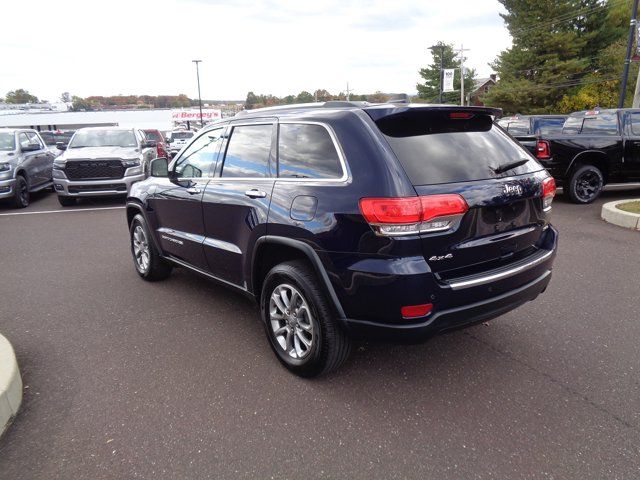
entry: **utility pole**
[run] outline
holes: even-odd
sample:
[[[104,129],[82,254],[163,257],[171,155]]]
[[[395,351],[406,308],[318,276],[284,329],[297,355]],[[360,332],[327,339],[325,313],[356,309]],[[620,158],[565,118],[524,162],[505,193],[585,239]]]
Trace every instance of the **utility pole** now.
[[[349,98],[351,91],[349,88],[349,84],[347,81],[346,88],[346,101],[349,101]]]
[[[199,63],[203,60],[192,60],[192,62],[196,64],[197,78],[198,93],[199,107],[200,119],[201,127],[205,126],[204,125],[202,110],[201,94],[200,90],[199,71]]]
[[[619,99],[618,108],[623,108],[625,99],[628,76],[631,59],[631,53],[633,45],[635,29],[637,22],[638,5],[640,0],[634,0],[632,14],[630,24],[628,40],[624,66],[623,71]]]
[[[440,48],[440,65],[439,86],[439,101],[440,105],[442,103],[443,93],[443,62],[444,48],[444,44],[440,44],[429,47],[431,49],[433,54],[435,49]]]
[[[463,106],[465,105],[464,82],[465,69],[464,64],[464,53],[465,51],[469,51],[469,49],[464,49],[463,45],[461,43],[460,49],[458,50],[460,57],[460,61],[461,83],[461,88],[460,105]]]

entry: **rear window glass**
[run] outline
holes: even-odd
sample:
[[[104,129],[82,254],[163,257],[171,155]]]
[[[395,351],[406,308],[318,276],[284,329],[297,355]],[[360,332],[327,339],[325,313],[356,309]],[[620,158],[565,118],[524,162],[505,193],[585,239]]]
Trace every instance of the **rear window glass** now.
[[[155,131],[145,131],[145,136],[146,134],[147,139],[159,142],[165,140]]]
[[[617,114],[596,114],[591,116],[570,117],[565,121],[562,132],[565,134],[579,134],[602,135],[618,135]]]
[[[323,126],[311,124],[280,124],[279,129],[278,157],[279,161],[279,177],[284,178],[340,178],[342,174],[338,153],[329,133]]]
[[[565,120],[564,118],[541,118],[536,121],[535,133],[538,134],[561,133]]]
[[[469,181],[504,177],[524,174],[542,169],[541,165],[499,128],[494,125],[490,116],[477,114],[472,119],[449,119],[449,112],[427,112],[412,111],[385,117],[376,122],[414,185],[421,185]],[[496,168],[522,159],[530,159],[527,163],[499,174],[494,173]]]
[[[511,121],[508,125],[507,130],[510,134],[515,135],[526,135],[530,133],[530,123],[529,119],[525,119],[527,120],[523,120]]]

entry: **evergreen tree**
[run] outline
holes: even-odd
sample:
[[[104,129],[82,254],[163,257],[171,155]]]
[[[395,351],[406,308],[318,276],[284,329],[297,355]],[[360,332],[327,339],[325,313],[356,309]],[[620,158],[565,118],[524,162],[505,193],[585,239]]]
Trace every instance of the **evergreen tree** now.
[[[499,74],[500,82],[485,96],[485,103],[501,107],[508,113],[547,113],[572,110],[575,105],[568,100],[577,95],[582,88],[593,85],[615,88],[615,68],[604,69],[602,65],[603,53],[620,38],[620,29],[609,17],[614,6],[618,7],[621,1],[591,0],[499,0],[507,10],[507,14],[501,14],[513,40],[512,47],[501,52],[492,66]],[[611,94],[603,96],[609,104]],[[597,91],[593,86],[588,91]]]
[[[440,41],[435,46],[431,48],[433,60],[429,66],[420,70],[419,74],[425,82],[416,84],[419,98],[424,99],[432,103],[437,103],[439,98],[441,67],[441,56],[442,60],[443,69],[456,69],[454,80],[454,92],[443,92],[443,103],[460,104],[460,89],[461,85],[460,74],[461,59],[458,58],[453,46]],[[474,81],[475,73],[473,69],[465,68],[465,92],[469,93],[472,89]]]

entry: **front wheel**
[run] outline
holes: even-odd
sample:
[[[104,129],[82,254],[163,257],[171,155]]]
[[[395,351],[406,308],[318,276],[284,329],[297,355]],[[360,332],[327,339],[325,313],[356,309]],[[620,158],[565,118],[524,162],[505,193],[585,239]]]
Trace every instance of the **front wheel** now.
[[[604,178],[600,169],[593,165],[584,165],[576,169],[570,177],[568,188],[569,197],[572,202],[582,204],[587,204],[593,202],[602,192],[604,184]]]
[[[281,363],[292,372],[303,377],[312,377],[335,370],[342,365],[349,356],[351,344],[347,336],[335,319],[332,309],[314,273],[304,261],[291,261],[274,266],[266,276],[261,295],[261,311],[267,336],[273,350]]]
[[[13,205],[17,208],[25,208],[29,205],[30,201],[30,195],[26,179],[22,176],[18,175],[15,182],[15,189],[13,201]]]
[[[140,277],[148,281],[156,281],[166,279],[171,273],[173,267],[164,261],[155,247],[151,238],[148,228],[143,216],[139,214],[134,217],[130,227],[131,250],[136,270]]]

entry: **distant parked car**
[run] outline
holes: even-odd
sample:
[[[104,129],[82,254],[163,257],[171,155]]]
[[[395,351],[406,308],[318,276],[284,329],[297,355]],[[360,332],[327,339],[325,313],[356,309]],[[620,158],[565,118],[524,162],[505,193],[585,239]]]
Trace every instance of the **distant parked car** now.
[[[162,157],[169,158],[169,149],[167,141],[164,136],[159,130],[155,129],[145,129],[144,132],[148,140],[156,141],[157,153],[157,157]]]
[[[569,115],[515,115],[517,116],[505,117],[498,120],[498,124],[515,138],[534,155],[536,154],[537,142],[541,135],[558,134],[562,132],[563,124]]]
[[[46,145],[48,150],[56,157],[60,155],[63,152],[57,148],[57,144],[61,143],[66,146],[75,132],[75,130],[71,130],[63,131],[58,130],[54,131],[43,131],[39,132],[40,136]]]
[[[28,206],[31,192],[39,191],[52,185],[52,167],[55,155],[48,151],[37,131],[29,129],[8,129],[2,128],[0,132],[0,199],[10,199],[15,207],[22,208]]]
[[[73,205],[77,198],[110,195],[126,195],[132,184],[146,178],[150,161],[157,157],[155,141],[148,140],[142,130],[134,128],[114,127],[94,127],[77,130],[66,148],[62,143],[57,146],[65,152],[55,159],[53,167],[54,188],[58,195],[59,203],[63,206]]]
[[[170,157],[173,158],[189,141],[194,135],[194,131],[173,131],[171,134],[171,138],[169,146],[170,153]]]
[[[600,194],[605,184],[640,182],[640,109],[600,109],[571,113],[565,122],[561,134],[542,135],[537,141],[536,156],[567,194],[574,203],[584,204],[593,202]]]

